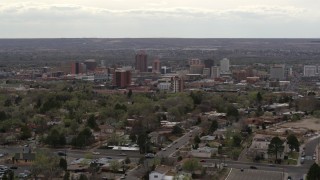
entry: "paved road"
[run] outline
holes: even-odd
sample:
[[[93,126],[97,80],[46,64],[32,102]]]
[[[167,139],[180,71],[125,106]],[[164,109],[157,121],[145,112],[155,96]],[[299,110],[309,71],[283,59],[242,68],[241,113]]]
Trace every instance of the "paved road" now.
[[[119,154],[123,153],[126,154],[128,157],[137,158],[141,157],[143,155],[140,155],[138,151],[124,151],[105,149],[95,149],[94,152],[98,152],[101,154],[97,155],[92,155],[93,151],[91,150],[71,149],[61,149],[43,148],[33,148],[33,150],[43,150],[48,151],[53,153],[57,153],[59,151],[66,152],[68,157],[77,158],[82,158],[89,154],[95,157],[117,156],[121,156],[123,157],[124,156]],[[9,146],[5,148],[0,148],[0,152],[4,152],[9,154],[12,155],[16,153],[22,153],[23,146]]]
[[[171,157],[177,150],[185,145],[189,142],[190,138],[194,137],[195,135],[199,134],[200,130],[200,128],[199,127],[195,127],[194,129],[189,132],[188,132],[178,139],[172,143],[165,147],[166,150],[159,151],[156,155],[158,157]],[[142,166],[138,166],[138,167],[128,172],[126,178],[124,179],[131,180],[137,180],[139,179],[135,177],[135,175],[145,171],[145,170]]]
[[[185,145],[190,141],[190,138],[192,138],[199,133],[200,129],[199,127],[195,127],[194,129],[188,132],[183,136],[178,139],[169,145],[165,148],[165,152],[164,150],[160,151],[156,154],[159,157],[169,157],[178,150]]]
[[[226,180],[283,180],[285,176],[285,174],[281,172],[273,172],[261,170],[256,170],[250,169],[241,171],[240,169],[231,169],[231,171],[229,175]]]
[[[279,165],[271,165],[259,163],[247,162],[235,161],[216,159],[205,159],[205,162],[202,162],[203,165],[208,166],[213,166],[214,164],[225,163],[230,167],[232,168],[239,169],[250,169],[250,166],[255,166],[259,170],[260,170],[283,173],[282,172],[288,173],[289,174],[287,175],[292,177],[292,179],[297,179],[299,180],[306,174],[310,167],[314,162],[315,161],[311,159],[314,154],[315,149],[318,144],[320,140],[319,136],[311,139],[306,143],[305,148],[305,153],[306,157],[310,157],[305,159],[305,162],[301,165],[297,166]]]

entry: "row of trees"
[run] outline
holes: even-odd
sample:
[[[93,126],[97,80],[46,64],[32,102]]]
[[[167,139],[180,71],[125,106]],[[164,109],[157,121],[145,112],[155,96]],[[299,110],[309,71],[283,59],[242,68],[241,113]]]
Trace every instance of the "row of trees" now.
[[[268,154],[273,155],[275,155],[276,160],[278,159],[278,155],[284,152],[284,141],[282,140],[278,137],[273,137],[275,138],[272,138],[269,145],[268,146]],[[300,144],[298,140],[295,135],[291,134],[287,137],[287,143],[291,151],[296,150],[294,151],[299,152]]]

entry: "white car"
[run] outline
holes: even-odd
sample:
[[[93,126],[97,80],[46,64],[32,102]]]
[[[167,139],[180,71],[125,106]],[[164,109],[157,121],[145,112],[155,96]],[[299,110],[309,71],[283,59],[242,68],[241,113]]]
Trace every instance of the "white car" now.
[[[101,152],[92,152],[92,154],[97,155],[101,154],[99,153]]]

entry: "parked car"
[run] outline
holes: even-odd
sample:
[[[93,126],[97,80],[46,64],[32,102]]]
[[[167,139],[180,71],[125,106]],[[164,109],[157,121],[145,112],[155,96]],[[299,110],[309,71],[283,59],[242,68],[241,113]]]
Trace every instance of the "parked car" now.
[[[56,153],[60,156],[66,156],[68,155],[64,152],[60,151]]]
[[[201,160],[199,161],[201,162],[205,162],[207,161],[203,159]]]
[[[154,158],[155,156],[155,155],[151,153],[149,153],[145,154],[145,157],[148,158]]]
[[[250,166],[250,169],[259,169],[255,166]]]
[[[18,167],[16,166],[11,166],[10,169],[18,169]]]
[[[101,152],[92,152],[92,154],[97,155],[101,154],[99,153]]]

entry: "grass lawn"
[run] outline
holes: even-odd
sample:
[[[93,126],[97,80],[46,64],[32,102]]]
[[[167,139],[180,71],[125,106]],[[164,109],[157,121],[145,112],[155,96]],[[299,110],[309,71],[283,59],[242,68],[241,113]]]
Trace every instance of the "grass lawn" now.
[[[299,155],[299,153],[297,152],[290,152],[288,155],[288,160],[286,160],[285,159],[284,164],[292,165],[296,165],[298,161]]]

